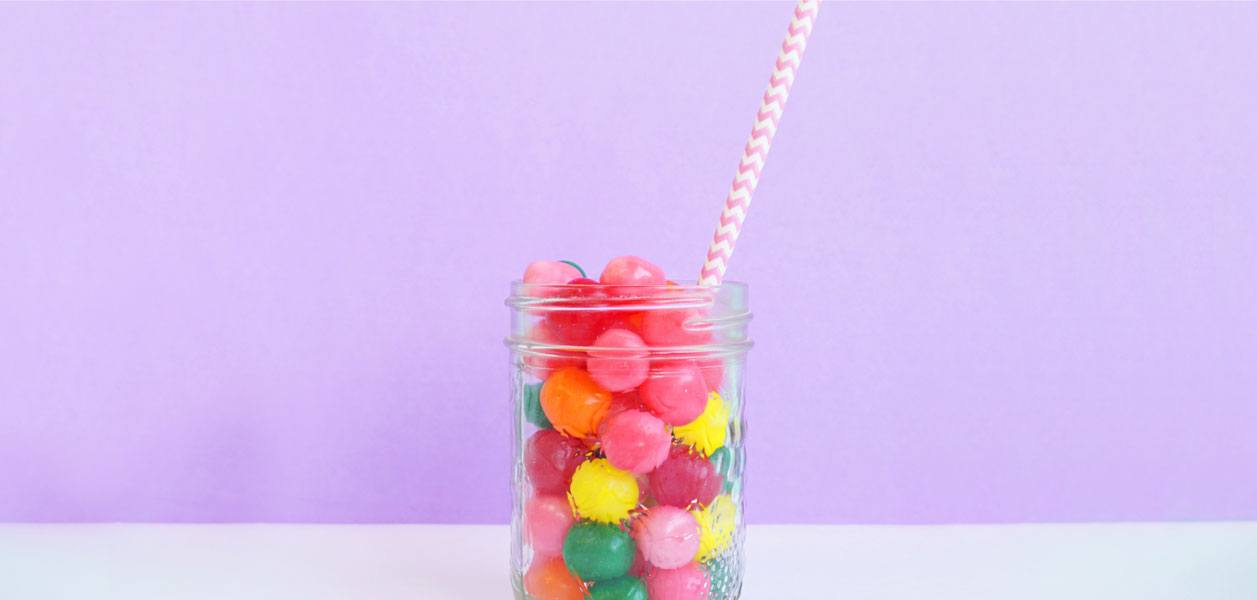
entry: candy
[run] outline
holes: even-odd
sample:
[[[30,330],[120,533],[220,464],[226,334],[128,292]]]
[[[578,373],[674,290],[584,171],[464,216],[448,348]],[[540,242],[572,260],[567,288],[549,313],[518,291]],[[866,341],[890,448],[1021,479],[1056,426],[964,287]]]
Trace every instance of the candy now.
[[[525,520],[529,543],[536,555],[545,557],[562,555],[564,540],[568,531],[575,522],[570,505],[566,499],[558,496],[543,495],[530,498],[525,502]]]
[[[680,567],[694,559],[700,548],[699,524],[694,514],[673,506],[660,505],[651,509],[634,523],[633,534],[645,560],[659,568],[668,569]]]
[[[540,403],[540,395],[541,383],[535,383],[526,385],[522,387],[523,403],[526,419],[541,429],[551,429],[552,425],[545,415]]]
[[[713,500],[721,489],[722,479],[710,461],[684,446],[677,446],[672,449],[667,460],[652,472],[649,477],[652,494],[659,504],[687,508],[696,503],[705,506]]]
[[[637,506],[639,495],[638,487],[634,476],[615,468],[605,459],[593,459],[580,465],[572,477],[569,498],[575,510],[581,517],[604,523],[617,523],[629,518],[631,510]]]
[[[618,321],[613,313],[601,309],[606,307],[608,289],[592,280],[584,278],[578,278],[572,280],[556,294],[557,298],[549,304],[555,309],[547,311],[544,322],[547,328],[561,344],[576,346],[589,346],[604,331]]]
[[[648,576],[647,581],[650,600],[706,600],[710,589],[710,584],[706,575],[698,563],[691,562],[677,569],[657,569]]]
[[[589,590],[591,600],[649,600],[647,589],[643,581],[633,575],[625,575],[625,576],[610,580],[597,582]]]
[[[586,597],[584,584],[575,578],[568,569],[561,558],[557,557],[542,561],[534,561],[524,578],[525,590],[537,600],[582,600]]]
[[[547,379],[540,392],[540,402],[545,414],[556,430],[573,437],[587,437],[597,432],[610,407],[612,397],[611,393],[601,388],[592,380],[587,372],[575,369],[563,369],[553,374]]]
[[[617,525],[587,521],[583,521],[571,527],[563,543],[563,555],[568,568],[579,578],[584,581],[599,581],[618,578],[626,574],[632,566],[636,552],[636,544],[631,535],[623,530]]]
[[[663,309],[649,310],[643,318],[641,325],[641,337],[650,346],[698,346],[710,343],[712,339],[712,332],[706,320],[705,311],[697,306],[689,308]]]
[[[645,474],[655,469],[667,458],[671,447],[672,438],[662,420],[646,412],[638,410],[628,410],[608,418],[602,438],[602,449],[607,459],[615,468],[635,474]]]
[[[579,369],[584,367],[585,359],[573,352],[550,349],[537,350],[545,354],[539,354],[525,353],[522,360],[528,368],[528,372],[538,378],[544,380],[556,371],[565,368],[575,368]],[[552,345],[560,343],[543,323],[538,323],[530,329],[527,337],[530,342],[543,345]]]
[[[645,380],[649,372],[648,350],[645,344],[637,334],[622,328],[609,329],[598,336],[588,352],[587,367],[592,379],[607,391],[620,392],[636,388]]]
[[[729,495],[720,495],[706,508],[695,510],[694,514],[699,525],[701,536],[698,553],[694,559],[701,561],[713,558],[726,548],[731,541],[735,523],[736,507]]]
[[[666,278],[661,268],[639,257],[633,256],[622,256],[611,260],[604,269],[600,278],[600,283],[607,285],[634,286],[659,286],[665,284]]]
[[[587,449],[582,442],[565,436],[554,430],[541,430],[532,435],[525,444],[524,453],[525,468],[531,483],[539,493],[546,494],[563,495],[567,493],[573,474],[584,460]]]
[[[653,368],[647,380],[638,388],[644,405],[657,415],[666,423],[674,426],[687,424],[695,420],[704,411],[708,401],[708,390],[694,361],[666,361]]]
[[[704,412],[692,422],[682,426],[675,427],[672,432],[681,443],[690,445],[705,456],[711,455],[715,450],[724,446],[728,432],[729,409],[717,392],[711,392]]]
[[[723,362],[719,359],[696,360],[709,391],[718,391],[722,385],[723,379]]]

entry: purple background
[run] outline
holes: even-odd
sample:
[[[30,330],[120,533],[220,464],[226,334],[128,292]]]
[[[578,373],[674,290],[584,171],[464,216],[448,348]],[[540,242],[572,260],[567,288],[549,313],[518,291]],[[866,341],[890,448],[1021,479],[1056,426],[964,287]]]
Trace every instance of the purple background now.
[[[0,20],[0,520],[505,522],[507,514],[506,286],[532,258],[571,258],[594,270],[617,253],[652,256],[676,278],[695,278],[790,13],[790,3],[593,5],[219,4],[1,5]],[[750,519],[756,522],[939,522],[1257,518],[1257,4],[829,4],[823,9],[729,276],[751,282],[757,345],[750,364]]]

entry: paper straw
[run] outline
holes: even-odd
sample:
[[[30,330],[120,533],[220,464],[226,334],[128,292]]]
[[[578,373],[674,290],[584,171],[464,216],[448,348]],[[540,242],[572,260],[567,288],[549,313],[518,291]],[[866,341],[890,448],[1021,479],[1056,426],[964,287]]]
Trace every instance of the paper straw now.
[[[798,68],[819,9],[820,0],[800,0],[795,9],[789,29],[781,48],[777,61],[739,165],[737,173],[727,196],[721,217],[699,278],[700,285],[717,285],[721,283],[749,207]]]

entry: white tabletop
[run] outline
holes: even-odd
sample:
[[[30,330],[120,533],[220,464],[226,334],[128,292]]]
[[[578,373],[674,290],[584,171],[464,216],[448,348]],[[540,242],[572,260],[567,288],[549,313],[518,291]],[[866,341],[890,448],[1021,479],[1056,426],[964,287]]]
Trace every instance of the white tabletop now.
[[[1257,522],[1233,523],[937,526],[753,526],[748,534],[748,570],[742,597],[752,600],[869,599],[1017,599],[1142,599],[1236,600],[1257,598]],[[505,526],[390,525],[40,525],[0,524],[0,598],[41,599],[351,599],[502,600],[511,597],[506,573],[508,532]]]

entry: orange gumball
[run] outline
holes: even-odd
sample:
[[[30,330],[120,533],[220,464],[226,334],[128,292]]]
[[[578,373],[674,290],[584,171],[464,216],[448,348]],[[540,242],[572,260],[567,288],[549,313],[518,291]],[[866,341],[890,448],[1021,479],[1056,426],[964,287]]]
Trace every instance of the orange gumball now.
[[[586,596],[584,586],[568,569],[562,558],[556,557],[543,561],[536,561],[525,575],[524,580],[526,591],[538,600],[583,600]]]
[[[612,403],[612,394],[596,384],[586,371],[572,368],[564,368],[552,374],[545,382],[540,392],[540,404],[546,416],[556,430],[571,437],[582,438],[591,436],[596,433],[606,417]]]

